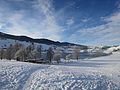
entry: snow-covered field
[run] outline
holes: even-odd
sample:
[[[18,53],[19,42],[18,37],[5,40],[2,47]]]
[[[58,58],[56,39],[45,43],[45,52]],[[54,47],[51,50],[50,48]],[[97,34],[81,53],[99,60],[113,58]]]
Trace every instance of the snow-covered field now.
[[[117,53],[113,53],[113,55],[89,60],[81,60],[77,61],[75,60],[67,62],[63,61],[65,62],[60,63],[60,65],[47,65],[35,64],[24,62],[11,61],[1,60],[0,63],[0,90],[120,90],[120,52],[115,52]]]
[[[109,56],[99,57],[98,59],[98,57],[91,60],[120,60],[120,52],[119,51],[117,52],[113,52],[113,54]]]

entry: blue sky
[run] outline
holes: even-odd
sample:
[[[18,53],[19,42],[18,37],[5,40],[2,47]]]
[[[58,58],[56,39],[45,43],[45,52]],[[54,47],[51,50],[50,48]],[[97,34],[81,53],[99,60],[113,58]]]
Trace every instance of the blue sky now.
[[[35,38],[45,38],[57,41],[62,41],[75,43],[87,45],[116,45],[120,44],[120,0],[0,0],[0,31],[3,32],[16,35],[26,35]]]

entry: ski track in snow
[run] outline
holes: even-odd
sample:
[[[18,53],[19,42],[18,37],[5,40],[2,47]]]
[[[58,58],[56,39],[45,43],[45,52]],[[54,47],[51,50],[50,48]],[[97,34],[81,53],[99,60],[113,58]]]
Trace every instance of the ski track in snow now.
[[[120,61],[118,60],[107,60],[109,61],[101,60],[88,60],[82,61],[84,60],[66,62],[62,63],[59,65],[48,65],[34,64],[25,62],[9,61],[1,60],[0,63],[0,90],[120,90]]]
[[[37,71],[31,75],[31,78],[30,76],[28,83],[24,86],[26,86],[25,89],[28,90],[119,90],[119,87],[109,78],[105,75],[100,73],[98,74],[99,73],[94,73],[92,72],[91,74],[87,73],[88,74],[78,72],[74,73],[76,72],[71,72],[71,69],[70,69],[63,67],[57,67],[59,68],[52,67],[50,67],[46,69],[41,71]],[[61,68],[61,70],[59,69]]]
[[[44,66],[42,65],[40,66],[32,64],[28,64],[23,62],[13,62],[7,61],[9,62],[5,61],[6,62],[2,61],[4,62],[0,62],[1,63],[0,68],[0,90],[22,90],[24,86],[24,85],[32,73],[33,73],[37,70],[48,68],[50,66]]]

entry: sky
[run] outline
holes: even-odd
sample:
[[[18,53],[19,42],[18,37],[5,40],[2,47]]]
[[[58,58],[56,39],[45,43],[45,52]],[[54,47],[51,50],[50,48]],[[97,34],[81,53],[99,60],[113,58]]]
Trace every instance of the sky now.
[[[25,35],[34,38],[44,38],[56,41],[69,42],[78,44],[89,45],[120,45],[120,0],[0,0],[0,32],[2,32],[15,35]]]

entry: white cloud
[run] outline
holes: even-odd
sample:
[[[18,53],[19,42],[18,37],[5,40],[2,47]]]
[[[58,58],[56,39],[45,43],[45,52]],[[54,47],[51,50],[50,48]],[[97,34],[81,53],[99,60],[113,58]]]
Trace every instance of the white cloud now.
[[[18,35],[26,35],[35,38],[46,38],[54,40],[61,40],[62,36],[61,37],[61,32],[65,31],[65,27],[64,29],[60,26],[58,24],[56,20],[58,19],[56,18],[62,18],[62,16],[60,17],[61,13],[64,13],[64,10],[70,6],[67,6],[63,8],[59,11],[55,13],[55,11],[53,5],[52,0],[33,0],[33,8],[36,9],[37,14],[38,14],[37,18],[31,17],[28,15],[27,14],[28,11],[23,8],[22,10],[15,10],[11,9],[7,3],[5,5],[1,5],[0,3],[0,27],[3,27],[4,25],[4,31],[6,31],[8,33]],[[67,19],[66,23],[70,28],[75,29],[75,32],[67,39],[66,40],[73,42],[82,42],[82,44],[109,44],[118,43],[120,40],[120,12],[117,12],[108,17],[100,18],[103,20],[109,23],[91,28],[80,30],[76,30],[79,26],[80,25],[73,26],[75,27],[70,27],[71,26],[75,23],[75,21],[73,17]],[[85,22],[89,21],[89,19],[84,19],[81,21]],[[21,1],[25,1],[23,0],[18,0]],[[32,12],[31,14],[33,14]],[[1,28],[0,30],[1,32]],[[11,25],[8,25],[9,24]]]
[[[11,1],[17,2],[26,1],[24,0],[13,0]]]
[[[91,19],[89,18],[85,18],[80,20],[83,22],[87,22]]]
[[[120,10],[120,0],[119,0],[115,3],[115,7],[116,5]]]
[[[109,23],[102,25],[91,28],[79,30],[71,35],[70,39],[68,39],[72,42],[74,42],[75,39],[77,42],[81,42],[80,41],[84,43],[82,44],[102,44],[107,45],[112,44],[110,45],[115,44],[120,44],[120,13],[119,11],[115,13],[108,17],[103,18],[104,22],[105,21]]]
[[[69,27],[70,26],[73,24],[74,24],[74,19],[73,18],[69,18],[66,23]]]
[[[39,11],[43,13],[45,17],[43,21],[40,25],[41,26],[41,30],[44,30],[43,34],[46,36],[47,36],[51,39],[56,40],[60,40],[61,38],[60,34],[63,30],[62,27],[59,26],[56,21],[54,9],[52,4],[52,0],[38,0],[38,2],[34,5],[38,10],[39,8]]]
[[[8,7],[10,6],[5,6],[5,8],[1,7],[0,8],[0,21],[4,21],[6,24],[7,22],[11,23],[11,26],[10,27],[6,27],[6,30],[4,30],[8,33],[16,35],[25,35],[35,38],[46,38],[54,40],[61,40],[61,36],[60,34],[62,30],[62,27],[61,27],[57,24],[55,16],[54,9],[52,5],[52,1],[50,0],[35,0],[33,3],[33,7],[37,9],[38,11],[38,15],[42,14],[43,16],[44,17],[38,16],[38,18],[28,17],[27,16],[27,12],[23,7],[23,10],[10,10],[12,9]]]

